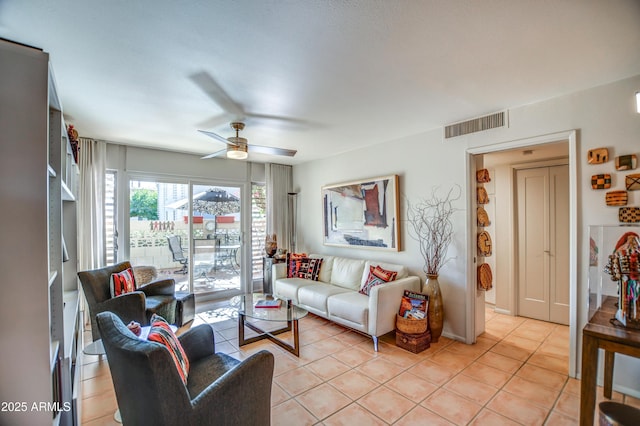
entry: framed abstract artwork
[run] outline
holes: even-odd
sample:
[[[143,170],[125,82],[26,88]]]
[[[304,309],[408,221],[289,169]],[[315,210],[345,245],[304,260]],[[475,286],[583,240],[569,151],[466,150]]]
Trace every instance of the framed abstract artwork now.
[[[400,251],[399,216],[399,191],[397,175],[384,176],[331,185],[322,187],[323,222],[323,243],[327,245]]]

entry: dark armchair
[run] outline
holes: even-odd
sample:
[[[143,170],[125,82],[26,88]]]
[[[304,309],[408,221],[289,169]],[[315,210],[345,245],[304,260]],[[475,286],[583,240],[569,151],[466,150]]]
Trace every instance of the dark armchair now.
[[[100,338],[95,318],[98,313],[106,311],[112,311],[125,322],[136,321],[143,325],[147,325],[152,314],[156,313],[164,318],[170,323],[174,323],[176,306],[175,289],[175,280],[169,279],[155,281],[139,286],[137,291],[128,293],[112,298],[110,291],[110,280],[111,274],[121,272],[131,267],[130,262],[126,261],[114,265],[93,270],[77,272],[81,282],[83,291],[88,303],[92,329],[92,336],[94,341]]]
[[[187,331],[178,338],[189,361],[190,367],[186,386],[182,380],[168,350],[161,344],[140,339],[127,329],[126,325],[112,313],[104,312],[96,316],[106,353],[122,420],[124,425],[270,425],[271,391],[275,358],[269,351],[261,351],[241,361],[222,353],[215,353],[214,333],[212,327],[204,323]]]

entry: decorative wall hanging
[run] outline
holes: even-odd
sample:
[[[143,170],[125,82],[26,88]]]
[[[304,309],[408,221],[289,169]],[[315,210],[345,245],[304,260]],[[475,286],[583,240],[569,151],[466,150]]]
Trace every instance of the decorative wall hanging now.
[[[616,170],[621,171],[632,170],[636,169],[637,165],[637,159],[635,154],[628,155],[620,156],[615,158],[615,166]]]
[[[492,289],[492,271],[490,265],[486,263],[482,263],[484,264],[479,265],[477,269],[477,279],[478,289],[482,291],[487,291]]]
[[[599,164],[604,163],[608,161],[608,156],[609,156],[607,148],[597,148],[588,151],[587,158],[589,164]]]
[[[486,227],[490,225],[490,221],[488,215],[486,211],[483,207],[479,206],[477,209],[477,222],[478,226],[482,227]]]
[[[379,177],[326,186],[322,187],[323,211],[323,243],[327,245],[347,247],[362,247],[398,251],[400,247],[399,235],[399,201],[398,178],[397,174],[388,176]]]
[[[481,169],[476,172],[476,178],[478,183],[487,183],[491,181],[489,171],[488,169]]]
[[[487,257],[492,255],[492,243],[490,235],[487,231],[482,231],[478,234],[477,239],[478,255]]]
[[[605,197],[607,206],[626,206],[628,201],[628,195],[627,191],[623,190],[617,190],[613,191],[607,192]]]
[[[626,189],[629,190],[640,190],[640,174],[629,174],[631,175],[626,175],[625,180]]]
[[[640,207],[621,207],[619,210],[619,221],[623,223],[640,223]]]
[[[591,179],[591,183],[592,189],[607,189],[611,187],[611,175],[609,174],[599,174],[597,175],[593,175]]]
[[[489,198],[487,193],[484,187],[478,187],[477,190],[477,203],[480,204],[488,204],[489,202]]]

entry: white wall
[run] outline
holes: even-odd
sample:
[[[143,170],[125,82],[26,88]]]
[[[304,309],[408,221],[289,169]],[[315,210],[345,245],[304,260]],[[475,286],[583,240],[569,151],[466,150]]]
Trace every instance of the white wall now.
[[[415,273],[421,273],[422,264],[417,245],[407,234],[406,220],[400,223],[404,250],[398,253],[359,249],[327,247],[322,245],[322,226],[320,188],[324,185],[357,179],[399,173],[401,196],[410,200],[429,196],[433,187],[438,186],[444,191],[456,184],[462,188],[462,199],[455,205],[462,210],[456,215],[455,236],[450,252],[454,259],[442,269],[440,279],[446,308],[444,335],[462,340],[466,334],[467,242],[471,236],[467,235],[466,197],[473,196],[466,193],[466,150],[511,141],[575,129],[578,130],[577,224],[578,228],[578,319],[577,330],[581,330],[586,321],[588,262],[589,249],[587,231],[588,225],[617,223],[617,209],[605,205],[603,193],[590,188],[590,175],[607,172],[617,176],[614,180],[614,188],[624,188],[624,173],[616,173],[612,161],[596,166],[585,163],[588,149],[608,146],[611,157],[633,153],[640,154],[640,115],[635,112],[635,92],[640,90],[640,75],[628,79],[564,96],[509,110],[509,128],[493,130],[443,141],[441,129],[382,143],[376,146],[346,153],[330,158],[294,166],[294,190],[299,192],[299,213],[298,222],[300,250],[356,257],[363,257],[406,264]],[[628,359],[617,360],[615,375],[616,384],[640,392],[640,365]],[[630,194],[629,205],[640,205],[640,194]],[[401,218],[407,217],[404,204],[401,210]]]

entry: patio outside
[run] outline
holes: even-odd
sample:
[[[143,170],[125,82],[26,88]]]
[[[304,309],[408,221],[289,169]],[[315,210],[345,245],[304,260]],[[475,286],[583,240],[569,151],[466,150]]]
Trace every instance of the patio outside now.
[[[155,183],[146,186],[145,191],[153,197],[163,198],[153,210],[147,217],[157,217],[157,220],[145,218],[132,207],[129,233],[130,259],[133,265],[152,265],[157,269],[159,278],[173,278],[176,282],[176,290],[189,291],[189,276],[188,269],[192,270],[193,282],[193,292],[197,294],[234,290],[240,290],[240,270],[242,250],[240,245],[241,231],[239,198],[230,194],[220,202],[220,192],[231,188],[216,188],[194,185],[194,213],[191,238],[189,238],[189,217],[183,213],[188,212],[188,201],[166,199],[162,193],[185,194],[187,185]],[[263,187],[253,187],[251,238],[252,256],[250,264],[253,282],[262,279],[262,259],[264,252],[264,238],[266,231],[266,219],[263,205],[260,201],[264,195]],[[182,263],[175,260],[168,243],[169,236],[179,236],[184,256],[188,259]],[[206,199],[214,191],[218,191],[217,198]],[[168,184],[179,188],[167,191]]]

